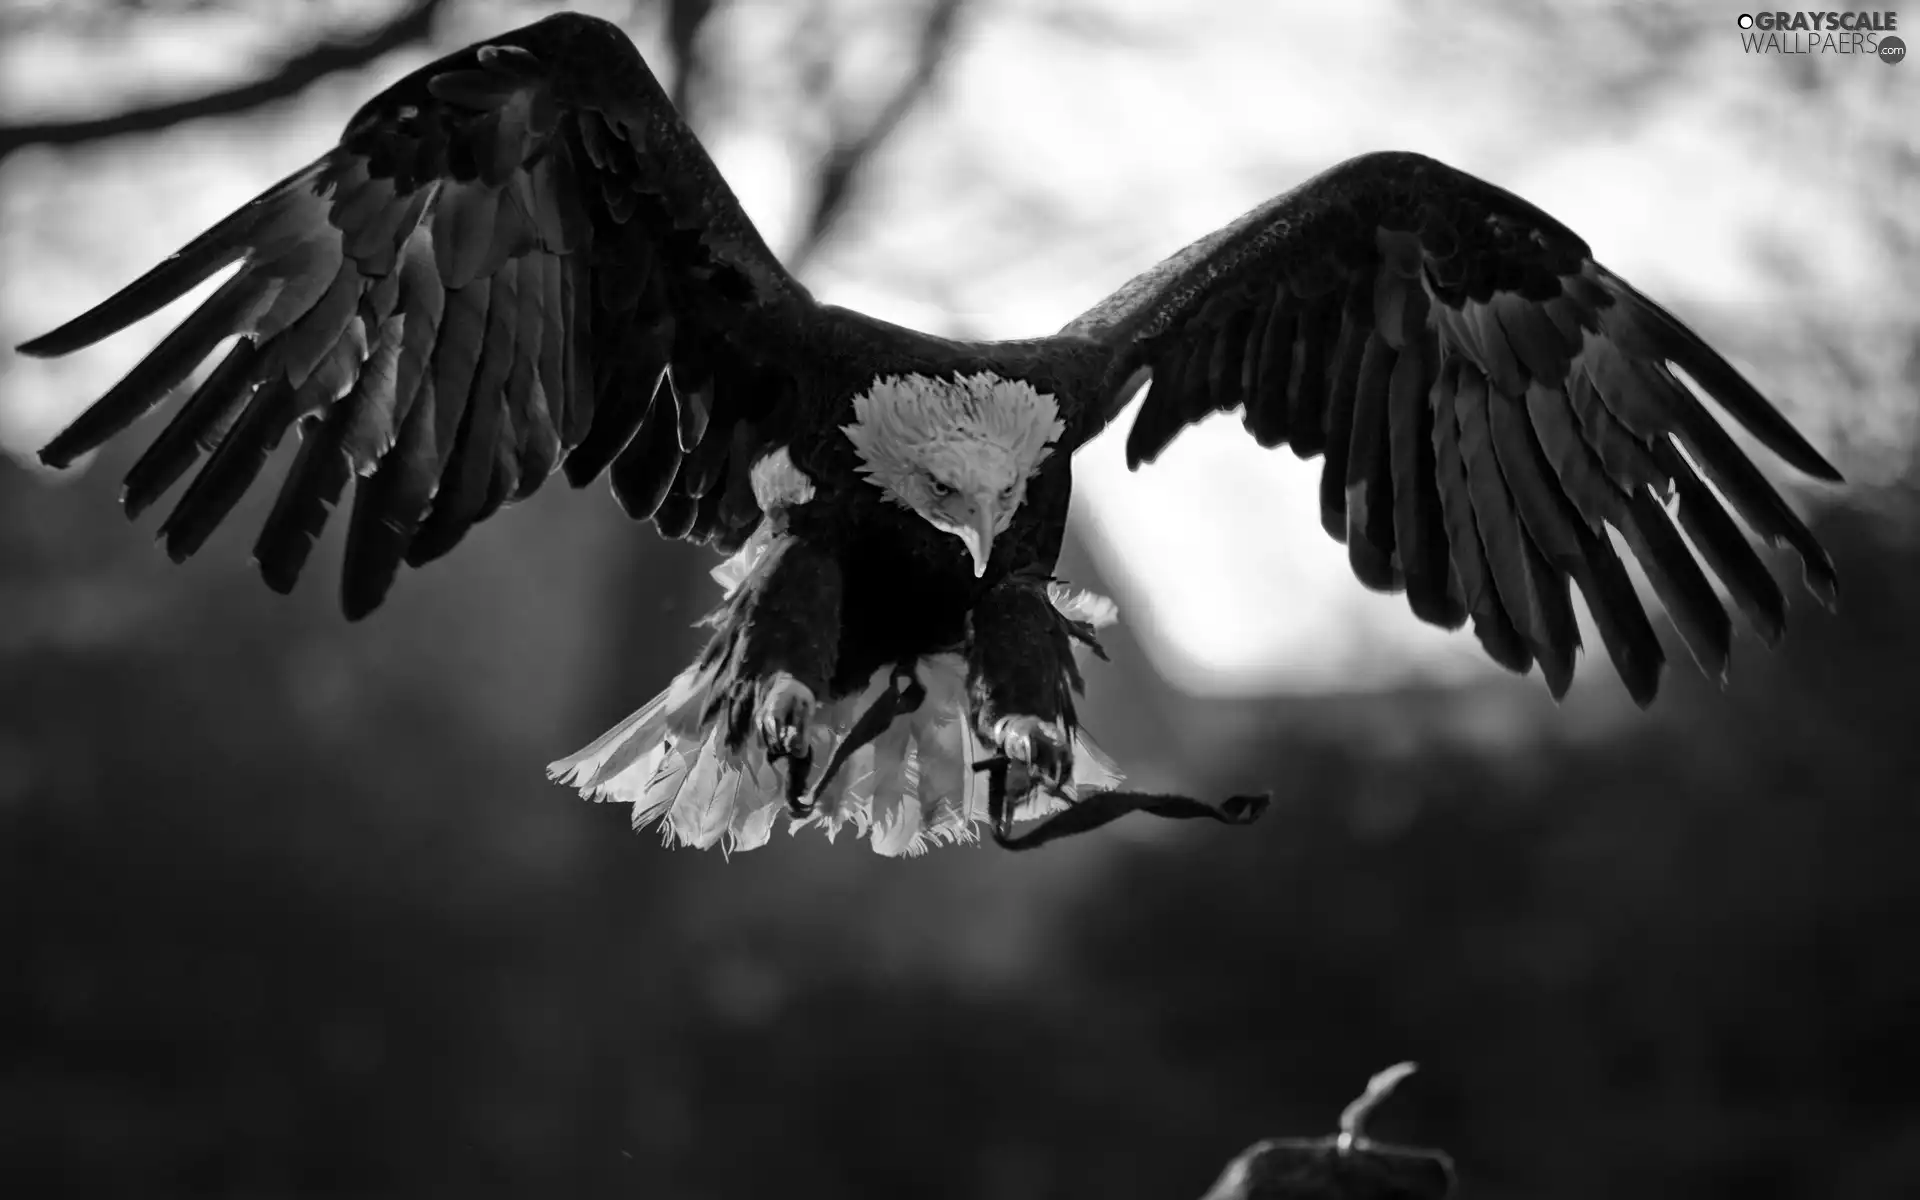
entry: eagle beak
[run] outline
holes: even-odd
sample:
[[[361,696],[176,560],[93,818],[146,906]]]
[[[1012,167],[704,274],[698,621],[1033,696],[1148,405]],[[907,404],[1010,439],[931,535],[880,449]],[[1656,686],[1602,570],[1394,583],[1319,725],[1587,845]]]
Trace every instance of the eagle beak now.
[[[987,505],[977,505],[970,521],[956,526],[954,532],[964,543],[973,561],[976,578],[984,576],[991,554],[997,519],[997,514]]]

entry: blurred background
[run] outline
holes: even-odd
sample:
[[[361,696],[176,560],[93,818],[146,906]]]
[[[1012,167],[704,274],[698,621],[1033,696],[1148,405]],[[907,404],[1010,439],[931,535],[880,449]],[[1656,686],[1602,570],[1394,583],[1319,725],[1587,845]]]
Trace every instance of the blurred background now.
[[[817,1195],[1029,1198],[1195,1196],[1256,1137],[1323,1133],[1371,1072],[1399,1058],[1422,1063],[1373,1132],[1450,1150],[1472,1197],[1883,1197],[1920,1192],[1920,752],[1912,700],[1920,607],[1920,67],[1841,55],[1747,56],[1726,4],[1215,3],[1197,12],[1123,0],[648,0],[575,5],[626,25],[766,235],[821,298],[956,335],[1017,336],[1053,330],[1151,262],[1344,155],[1389,146],[1427,151],[1528,195],[1728,353],[1849,475],[1845,490],[1785,488],[1831,546],[1844,586],[1837,617],[1796,597],[1783,653],[1743,635],[1724,691],[1695,677],[1680,647],[1658,709],[1637,713],[1601,658],[1562,705],[1354,582],[1314,511],[1316,465],[1257,450],[1230,420],[1193,430],[1151,470],[1129,477],[1115,437],[1086,450],[1065,576],[1121,601],[1082,715],[1140,785],[1209,794],[1273,787],[1276,806],[1250,830],[1127,821],[1027,856],[963,847],[903,863],[809,835],[736,857],[673,851],[543,780],[542,768],[647,699],[695,652],[712,559],[627,522],[601,489],[550,488],[400,587],[375,619],[348,627],[332,595],[339,529],[300,595],[269,594],[245,561],[268,491],[183,569],[114,514],[118,481],[144,437],[56,478],[30,452],[137,360],[193,302],[67,362],[0,355],[0,976],[0,1177],[45,1193],[225,1196]],[[346,0],[284,5],[195,0],[15,0],[0,7],[0,340],[12,346],[87,307],[327,145],[358,103],[421,62],[549,11],[518,0]]]

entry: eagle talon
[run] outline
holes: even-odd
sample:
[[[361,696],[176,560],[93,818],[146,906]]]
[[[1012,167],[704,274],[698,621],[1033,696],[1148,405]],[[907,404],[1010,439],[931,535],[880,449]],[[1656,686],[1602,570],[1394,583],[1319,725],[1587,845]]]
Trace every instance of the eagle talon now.
[[[804,819],[813,813],[814,803],[809,795],[809,778],[811,774],[812,754],[808,751],[791,755],[789,759],[788,785],[786,802],[789,815],[795,819]]]
[[[756,724],[768,761],[798,756],[806,745],[806,734],[816,703],[813,691],[787,672],[775,672],[760,683]]]
[[[1035,786],[1057,796],[1073,779],[1073,752],[1070,739],[1061,724],[1029,715],[1015,715],[1000,718],[993,724],[991,740],[1010,761],[1024,768],[1016,777],[1024,775],[1026,786],[1017,790],[1019,798],[1024,799],[1025,793]]]

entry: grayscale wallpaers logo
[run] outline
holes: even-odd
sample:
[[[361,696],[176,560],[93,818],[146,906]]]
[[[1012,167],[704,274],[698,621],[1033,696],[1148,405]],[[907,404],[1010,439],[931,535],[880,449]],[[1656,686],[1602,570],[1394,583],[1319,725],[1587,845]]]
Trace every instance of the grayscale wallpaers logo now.
[[[1873,56],[1890,65],[1903,61],[1906,53],[1904,41],[1893,33],[1898,28],[1896,11],[1814,12],[1775,12],[1741,14],[1737,20],[1744,51],[1749,54],[1837,54]]]

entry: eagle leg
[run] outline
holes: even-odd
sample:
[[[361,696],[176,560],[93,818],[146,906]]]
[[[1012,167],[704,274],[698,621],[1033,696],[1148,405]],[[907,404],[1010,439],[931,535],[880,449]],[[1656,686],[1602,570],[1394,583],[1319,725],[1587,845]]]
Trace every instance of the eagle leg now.
[[[799,817],[812,808],[808,797],[813,755],[807,736],[817,706],[828,694],[838,652],[842,583],[840,568],[831,556],[796,540],[781,545],[765,576],[751,584],[739,614],[735,687],[751,689],[755,730],[762,742],[768,762],[788,759],[788,808]]]
[[[1007,803],[1007,779],[1011,761],[1004,756],[997,756],[976,765],[974,770],[986,773],[988,785],[988,813],[993,837],[1002,847],[1010,847],[1014,844],[1013,825],[1014,806]]]
[[[1006,824],[1035,785],[1058,796],[1073,780],[1074,691],[1080,679],[1073,657],[1071,628],[1047,595],[1045,580],[1015,574],[990,590],[972,610],[969,658],[969,693],[974,725],[979,736],[1008,760],[1006,768],[990,768],[990,778],[1009,793]]]

